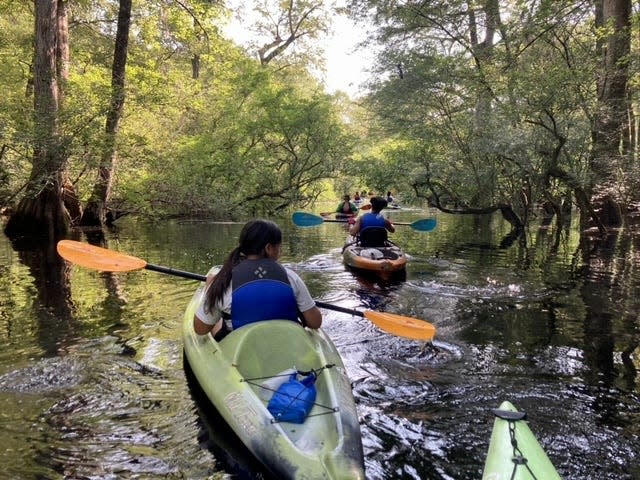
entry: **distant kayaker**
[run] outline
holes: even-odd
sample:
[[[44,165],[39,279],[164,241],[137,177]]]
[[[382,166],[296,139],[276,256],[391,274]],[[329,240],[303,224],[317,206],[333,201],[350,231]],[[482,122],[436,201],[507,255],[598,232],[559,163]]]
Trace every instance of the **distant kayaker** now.
[[[346,215],[356,215],[358,211],[358,207],[350,200],[350,196],[347,194],[343,196],[343,200],[337,207],[335,212],[339,214]]]
[[[391,191],[388,191],[386,201],[387,199],[388,204],[393,204],[394,202],[395,201],[393,196],[392,195]]]
[[[395,229],[394,225],[382,215],[381,211],[387,206],[387,201],[381,197],[377,196],[370,199],[371,207],[371,211],[357,218],[351,226],[349,230],[350,236],[359,237],[360,245],[368,247],[383,246],[387,238],[387,231],[393,233]]]
[[[301,278],[294,272],[277,262],[281,254],[282,233],[278,225],[271,221],[259,219],[246,223],[239,236],[239,244],[229,255],[221,269],[215,276],[209,279],[204,301],[199,307],[194,317],[194,329],[197,334],[204,335],[210,332],[220,339],[230,331],[253,322],[276,319],[299,321],[299,311],[305,326],[315,329],[320,328],[322,321],[322,315]]]

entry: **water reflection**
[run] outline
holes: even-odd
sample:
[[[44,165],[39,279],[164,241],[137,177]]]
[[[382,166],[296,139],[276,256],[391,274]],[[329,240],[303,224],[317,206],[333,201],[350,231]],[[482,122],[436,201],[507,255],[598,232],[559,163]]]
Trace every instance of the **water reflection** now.
[[[573,229],[537,228],[507,247],[510,229],[496,218],[479,220],[441,216],[436,230],[427,234],[399,228],[393,239],[411,256],[406,278],[390,283],[346,270],[339,253],[346,235],[340,224],[325,224],[313,229],[298,229],[287,219],[279,219],[285,238],[282,260],[302,276],[316,299],[350,308],[381,310],[427,320],[438,327],[435,349],[382,332],[366,319],[323,310],[325,329],[342,355],[354,389],[365,447],[367,476],[371,479],[459,479],[480,478],[493,419],[491,410],[506,398],[528,413],[530,425],[564,478],[609,480],[640,478],[637,453],[640,448],[640,392],[638,388],[639,238],[625,230],[606,238],[580,238]],[[244,458],[198,399],[183,372],[179,318],[197,283],[147,271],[116,274],[93,272],[63,263],[52,249],[14,249],[0,238],[0,405],[3,415],[0,455],[7,478],[219,478],[242,470],[259,479],[259,467]],[[201,274],[222,261],[234,245],[242,223],[168,222],[161,225],[128,218],[116,232],[78,232],[76,238],[144,258],[151,262]],[[412,221],[435,212],[393,212],[398,221]],[[214,443],[232,452],[227,459]]]
[[[34,312],[37,320],[37,340],[46,355],[63,354],[77,334],[77,325],[74,320],[74,311],[71,296],[69,277],[69,268],[56,252],[55,244],[47,243],[34,243],[28,244],[16,244],[20,260],[27,267],[32,278],[36,296]]]
[[[383,278],[373,273],[365,272],[352,269],[345,267],[351,274],[351,289],[358,297],[362,306],[366,309],[380,311],[387,311],[387,305],[393,301],[393,292],[399,289],[406,278],[406,272],[400,272],[388,278]]]

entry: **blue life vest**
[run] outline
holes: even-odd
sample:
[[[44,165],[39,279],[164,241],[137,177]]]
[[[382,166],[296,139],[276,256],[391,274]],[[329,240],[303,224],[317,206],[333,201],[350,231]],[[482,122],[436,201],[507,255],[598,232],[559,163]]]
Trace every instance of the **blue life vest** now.
[[[265,258],[254,260],[244,260],[232,270],[232,296],[231,317],[233,329],[239,328],[250,323],[267,320],[284,319],[298,321],[298,309],[294,292],[289,282],[286,270],[280,264],[273,260]]]
[[[380,213],[367,213],[362,216],[360,220],[361,224],[359,235],[359,242],[362,247],[383,247],[388,237],[386,227],[386,221],[384,216]]]
[[[374,214],[376,213],[367,213],[362,216],[360,220],[361,224],[361,230],[371,227],[381,227],[385,228],[386,224],[385,217],[380,213]]]

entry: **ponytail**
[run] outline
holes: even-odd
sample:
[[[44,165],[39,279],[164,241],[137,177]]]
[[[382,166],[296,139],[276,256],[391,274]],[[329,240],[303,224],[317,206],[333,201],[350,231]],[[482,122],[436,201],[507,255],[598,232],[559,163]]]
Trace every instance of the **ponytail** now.
[[[276,245],[282,243],[282,233],[279,227],[273,222],[266,220],[258,219],[248,222],[243,228],[239,237],[239,245],[230,253],[222,267],[215,277],[213,281],[209,286],[206,293],[205,306],[205,311],[212,312],[216,305],[216,303],[221,301],[226,291],[231,284],[233,268],[243,261],[249,255],[257,255],[266,256],[265,248],[267,244]]]
[[[240,263],[244,256],[240,253],[240,247],[236,247],[229,255],[221,268],[216,274],[214,279],[207,289],[205,303],[205,311],[212,312],[215,307],[216,303],[222,299],[225,292],[231,283],[232,275],[232,271],[235,266]]]

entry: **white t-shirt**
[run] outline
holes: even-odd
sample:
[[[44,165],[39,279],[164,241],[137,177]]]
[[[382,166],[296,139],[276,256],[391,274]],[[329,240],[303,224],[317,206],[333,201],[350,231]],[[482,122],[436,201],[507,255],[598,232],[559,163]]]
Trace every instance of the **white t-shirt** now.
[[[210,325],[215,325],[222,317],[222,312],[229,314],[231,313],[232,293],[232,285],[225,292],[223,296],[222,301],[218,301],[210,313],[204,310],[206,301],[204,299],[197,309],[196,314],[203,323]],[[284,267],[295,296],[298,309],[302,312],[304,312],[314,307],[315,303],[309,292],[307,287],[298,274],[286,267]],[[231,326],[229,321],[227,327]]]

